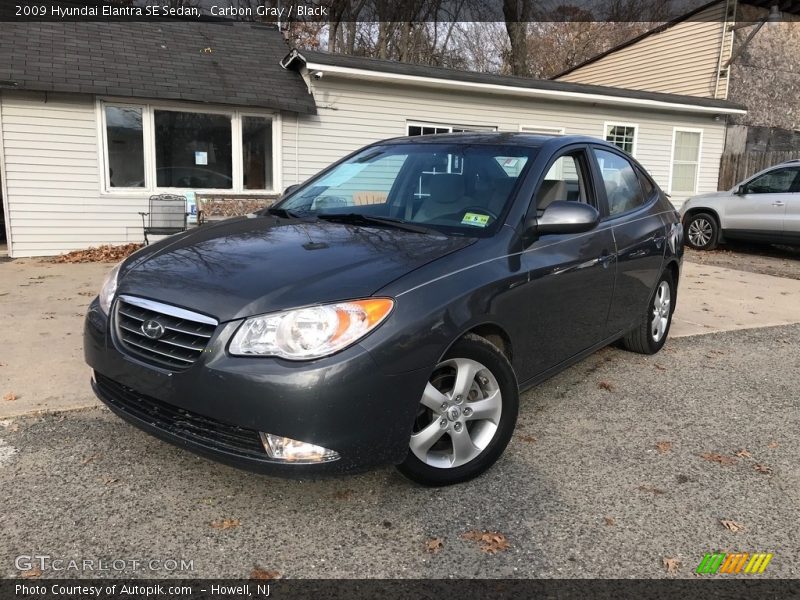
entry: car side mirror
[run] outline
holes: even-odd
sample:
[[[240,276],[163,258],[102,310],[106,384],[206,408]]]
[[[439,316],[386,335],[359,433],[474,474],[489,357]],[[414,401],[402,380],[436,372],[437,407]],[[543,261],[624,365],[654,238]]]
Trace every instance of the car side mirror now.
[[[600,215],[596,208],[584,203],[571,201],[554,201],[543,211],[542,215],[535,220],[531,219],[529,223],[535,228],[536,235],[549,234],[564,234],[585,232],[594,228],[600,222]]]
[[[747,192],[746,187],[745,185],[741,185],[736,187],[734,191],[734,195],[745,195]]]
[[[294,184],[285,188],[285,189],[282,195],[286,196],[290,194],[300,187],[300,184]]]

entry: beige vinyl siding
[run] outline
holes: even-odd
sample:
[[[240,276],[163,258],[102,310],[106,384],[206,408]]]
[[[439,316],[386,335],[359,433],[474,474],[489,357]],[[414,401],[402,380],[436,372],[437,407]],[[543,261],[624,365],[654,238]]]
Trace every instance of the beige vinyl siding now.
[[[699,116],[659,111],[635,110],[562,102],[548,102],[483,94],[466,94],[428,88],[367,83],[326,74],[322,80],[313,84],[318,107],[318,115],[300,117],[299,142],[300,165],[288,164],[294,153],[284,152],[284,181],[286,185],[303,181],[336,160],[366,144],[382,139],[406,135],[407,121],[480,126],[496,126],[499,131],[518,132],[521,124],[564,128],[567,135],[576,134],[604,138],[604,122],[624,122],[638,125],[636,158],[645,166],[664,190],[668,189],[674,126],[703,129],[699,183],[699,192],[716,191],[718,168],[724,142],[724,123],[713,119],[713,115]],[[674,196],[672,201],[679,206],[687,196]]]
[[[732,35],[727,29],[727,23],[725,18],[728,2],[723,0],[688,20],[679,23],[577,69],[559,78],[559,81],[582,83],[723,99],[727,97],[727,75],[718,77],[719,66],[730,56]]]

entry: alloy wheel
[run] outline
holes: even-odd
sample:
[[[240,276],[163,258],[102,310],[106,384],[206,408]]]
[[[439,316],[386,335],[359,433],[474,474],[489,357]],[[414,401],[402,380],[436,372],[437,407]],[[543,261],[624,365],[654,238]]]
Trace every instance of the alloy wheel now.
[[[655,342],[660,342],[666,331],[670,316],[671,304],[671,292],[669,283],[662,280],[656,290],[653,305],[651,325],[651,333],[652,337]]]
[[[417,458],[429,466],[440,468],[454,468],[469,463],[484,451],[496,434],[502,411],[502,396],[497,379],[486,366],[474,360],[462,358],[447,359],[438,365],[426,386],[410,441],[410,449]]]
[[[688,229],[688,234],[689,240],[693,246],[701,248],[709,244],[713,235],[713,226],[708,220],[702,217],[698,217],[691,222]]]

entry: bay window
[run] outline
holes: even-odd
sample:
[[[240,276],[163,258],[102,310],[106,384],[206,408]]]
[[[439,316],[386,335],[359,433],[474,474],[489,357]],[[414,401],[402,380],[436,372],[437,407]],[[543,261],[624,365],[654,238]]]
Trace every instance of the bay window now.
[[[120,191],[125,189],[149,191],[174,190],[183,191],[272,192],[276,191],[275,133],[275,116],[270,114],[245,114],[237,110],[201,110],[145,105],[126,105],[103,102],[101,113],[103,121],[105,169],[105,190]]]

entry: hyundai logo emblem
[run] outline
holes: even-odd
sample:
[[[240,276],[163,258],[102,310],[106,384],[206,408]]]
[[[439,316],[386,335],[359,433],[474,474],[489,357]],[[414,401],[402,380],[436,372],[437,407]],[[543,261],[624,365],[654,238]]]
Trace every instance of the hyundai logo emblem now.
[[[152,319],[150,319],[143,322],[140,329],[147,338],[155,340],[161,338],[165,332],[164,326],[159,321]]]

